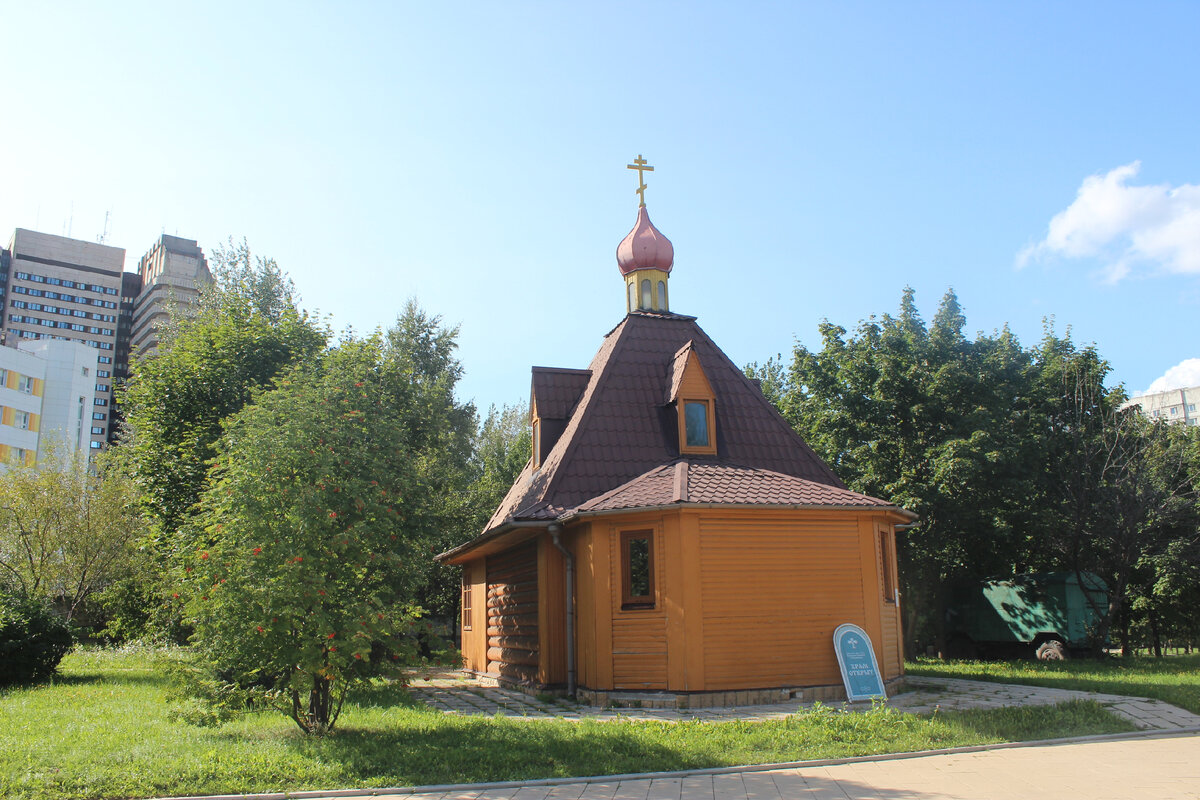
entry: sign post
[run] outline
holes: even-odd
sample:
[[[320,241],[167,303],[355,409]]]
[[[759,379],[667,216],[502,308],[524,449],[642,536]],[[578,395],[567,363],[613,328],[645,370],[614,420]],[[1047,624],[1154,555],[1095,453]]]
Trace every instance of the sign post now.
[[[870,639],[863,629],[853,624],[841,624],[835,631],[833,635],[834,648],[848,698],[851,702],[874,699],[886,699],[886,693]]]

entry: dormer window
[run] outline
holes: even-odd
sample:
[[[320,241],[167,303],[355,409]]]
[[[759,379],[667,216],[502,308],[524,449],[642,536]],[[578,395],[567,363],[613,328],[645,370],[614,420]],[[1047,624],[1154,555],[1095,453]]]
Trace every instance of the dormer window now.
[[[681,454],[717,455],[716,438],[715,395],[690,340],[674,357],[670,395],[668,401],[674,404],[678,423],[679,449]]]
[[[684,440],[685,446],[689,448],[710,448],[709,401],[705,400],[687,400],[683,402],[685,435]]]

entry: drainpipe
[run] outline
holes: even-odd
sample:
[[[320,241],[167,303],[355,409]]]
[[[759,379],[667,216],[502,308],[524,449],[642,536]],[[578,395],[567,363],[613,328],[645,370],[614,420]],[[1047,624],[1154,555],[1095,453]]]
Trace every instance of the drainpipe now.
[[[554,523],[549,526],[548,530],[551,535],[554,546],[563,554],[566,565],[566,628],[567,650],[566,654],[567,662],[567,693],[573,699],[576,693],[575,639],[574,622],[575,613],[574,604],[574,587],[575,569],[574,556],[560,541],[561,525]]]

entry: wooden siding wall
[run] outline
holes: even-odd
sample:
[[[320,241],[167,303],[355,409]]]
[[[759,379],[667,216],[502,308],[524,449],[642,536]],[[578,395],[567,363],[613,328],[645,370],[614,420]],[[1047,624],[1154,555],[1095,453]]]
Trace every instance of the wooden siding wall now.
[[[486,603],[487,625],[487,673],[493,676],[520,683],[537,683],[539,655],[538,545],[534,542],[487,557],[487,584]]]
[[[538,623],[539,639],[538,684],[548,687],[565,685],[567,680],[566,653],[566,601],[565,558],[554,544],[552,535],[548,532],[541,534],[538,546]]]
[[[891,523],[876,515],[846,512],[682,510],[677,513],[628,515],[572,525],[562,536],[576,556],[576,643],[579,686],[595,689],[664,689],[676,691],[707,691],[799,685],[836,685],[842,682],[832,647],[833,628],[846,621],[860,625],[870,634],[885,679],[903,674],[899,609],[884,599],[879,534],[893,534]],[[621,609],[620,532],[648,529],[655,531],[655,609]],[[559,590],[546,593],[552,610]],[[557,683],[553,667],[546,673]],[[892,576],[896,576],[893,547]]]
[[[612,526],[608,539],[609,555],[609,571],[612,655],[612,686],[618,689],[667,689],[667,637],[664,598],[667,593],[663,535],[661,524],[644,524]],[[620,541],[620,530],[653,530],[654,560],[654,578],[657,601],[653,609],[622,609],[622,585]]]
[[[486,652],[487,648],[487,616],[486,609],[487,591],[485,563],[480,559],[463,565],[463,580],[471,584],[472,598],[471,630],[463,629],[461,646],[464,668],[478,672],[486,672],[487,668]]]
[[[799,684],[838,684],[841,679],[832,646],[832,633],[839,623],[866,621],[858,519],[844,514],[839,518],[784,520],[707,517],[700,520],[701,585],[704,614],[704,670],[710,688],[751,688]]]
[[[889,601],[883,597],[882,586],[884,582],[880,578],[879,609],[882,632],[881,643],[877,648],[880,652],[880,669],[885,679],[890,679],[903,674],[903,643],[900,612],[898,604]],[[892,579],[891,584],[894,588],[899,586],[894,526],[884,523],[876,523],[874,530],[879,569],[890,571]],[[883,563],[883,549],[879,545],[880,537],[889,537],[891,546],[886,549],[893,556],[890,564]]]
[[[609,601],[610,589],[610,568],[612,552],[608,542],[608,527],[603,524],[586,523],[571,527],[566,538],[573,550],[576,561],[576,611],[577,681],[582,686],[592,688],[612,688],[612,615]]]

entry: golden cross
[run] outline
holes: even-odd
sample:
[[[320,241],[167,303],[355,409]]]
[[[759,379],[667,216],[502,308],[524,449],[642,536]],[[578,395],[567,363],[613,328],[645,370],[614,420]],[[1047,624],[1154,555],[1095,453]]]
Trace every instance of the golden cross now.
[[[639,187],[634,191],[640,196],[639,208],[645,207],[644,193],[647,186],[643,180],[645,171],[654,171],[654,167],[648,166],[648,162],[639,154],[633,164],[626,165],[628,169],[638,170]]]

